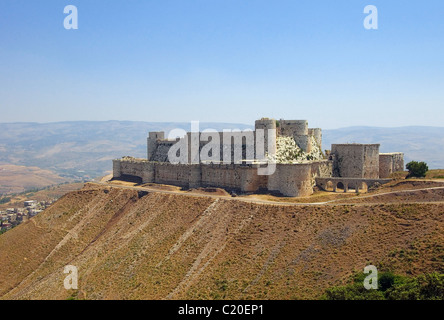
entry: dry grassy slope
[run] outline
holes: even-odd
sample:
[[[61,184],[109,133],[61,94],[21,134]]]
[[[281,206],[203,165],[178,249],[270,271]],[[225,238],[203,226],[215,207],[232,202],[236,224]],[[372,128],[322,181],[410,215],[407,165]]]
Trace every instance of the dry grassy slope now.
[[[40,190],[17,194],[12,196],[10,201],[0,205],[0,210],[4,210],[8,208],[20,208],[24,207],[24,201],[30,200],[43,201],[48,201],[60,198],[64,195],[69,192],[76,191],[83,188],[84,183],[78,183],[62,184]]]
[[[62,177],[49,170],[45,170],[37,167],[29,167],[6,164],[0,164],[0,194],[17,193],[23,192],[28,189],[45,187],[62,183],[67,181],[71,181],[71,179]]]
[[[0,296],[4,299],[66,299],[74,293],[63,288],[63,267],[69,264],[77,266],[80,274],[78,298],[95,299],[129,299],[200,298],[265,299],[318,298],[326,287],[345,282],[354,270],[362,270],[369,262],[391,268],[402,274],[417,274],[437,270],[444,273],[444,214],[444,205],[436,204],[419,205],[323,206],[290,206],[262,205],[238,201],[156,193],[139,197],[137,191],[89,184],[83,190],[67,194],[49,209],[26,223],[0,236],[0,271]]]

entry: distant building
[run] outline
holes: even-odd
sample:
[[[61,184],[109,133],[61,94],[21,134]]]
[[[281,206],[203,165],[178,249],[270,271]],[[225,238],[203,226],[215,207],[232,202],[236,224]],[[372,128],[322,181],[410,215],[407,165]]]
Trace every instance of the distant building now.
[[[2,231],[3,230],[7,230],[11,229],[12,226],[11,223],[5,222],[3,222],[1,226]]]
[[[27,207],[33,207],[37,205],[37,201],[33,200],[28,200],[30,201],[24,201],[24,206]]]

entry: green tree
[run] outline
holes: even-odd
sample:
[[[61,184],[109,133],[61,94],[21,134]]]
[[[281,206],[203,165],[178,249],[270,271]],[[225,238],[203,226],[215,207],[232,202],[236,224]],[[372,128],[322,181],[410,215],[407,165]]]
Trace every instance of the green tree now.
[[[409,172],[408,176],[406,177],[425,177],[428,170],[428,167],[426,163],[424,162],[410,161],[412,162],[407,163],[406,168]]]

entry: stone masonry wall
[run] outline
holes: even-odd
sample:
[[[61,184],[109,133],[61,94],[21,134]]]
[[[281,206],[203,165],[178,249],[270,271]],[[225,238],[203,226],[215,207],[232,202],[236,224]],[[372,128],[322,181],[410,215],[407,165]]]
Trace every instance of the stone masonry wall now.
[[[257,168],[253,166],[229,165],[220,165],[211,164],[209,165],[201,165],[202,177],[201,185],[205,187],[221,187],[229,189],[238,189],[244,192],[254,192],[262,188],[266,188],[266,176],[257,176]]]
[[[379,155],[379,174],[380,178],[388,178],[393,172],[402,171],[404,170],[404,154],[402,153],[385,153]]]
[[[379,178],[379,144],[332,144],[332,148],[331,153],[334,159],[333,171],[335,176],[339,177],[358,178]]]
[[[153,160],[154,155],[157,149],[158,145],[157,146],[158,141],[164,139],[164,132],[149,132],[149,134],[147,140],[147,159],[149,160]]]
[[[309,128],[308,131],[308,135],[313,137],[315,141],[321,150],[322,150],[322,129],[318,128]]]
[[[154,182],[154,168],[153,163],[147,161],[143,159],[135,159],[131,160],[113,160],[113,177],[118,178],[116,177],[127,176],[138,177],[142,179],[142,182],[146,183],[150,182]]]
[[[279,127],[280,135],[292,137],[297,136],[304,136],[308,135],[308,121],[304,120],[288,120],[280,119],[279,122]]]
[[[332,170],[332,162],[327,160],[300,164],[277,164],[276,170],[274,174],[269,176],[259,176],[257,173],[258,165],[249,165],[197,164],[193,165],[150,162],[146,160],[137,159],[127,160],[113,160],[113,172],[114,178],[125,176],[141,177],[143,183],[147,183],[151,182],[165,184],[169,184],[188,188],[207,187],[219,187],[229,189],[236,189],[245,192],[253,192],[263,189],[267,189],[271,191],[278,191],[287,196],[307,196],[313,193],[313,188],[315,184],[315,178],[320,177],[331,176]]]
[[[315,178],[320,177],[328,177],[332,175],[332,162],[327,160],[319,161],[309,163],[295,164],[277,164],[276,171],[274,174],[268,177],[268,190],[273,191],[279,191],[286,196],[301,197],[308,196],[313,193],[313,188],[316,183]]]
[[[265,130],[265,144],[264,148],[266,153],[268,150],[268,143],[270,138],[267,129],[275,130],[275,139],[277,135],[293,138],[298,146],[306,153],[310,153],[315,142],[321,149],[322,143],[322,130],[318,128],[308,128],[308,122],[305,120],[279,120],[279,128],[276,127],[276,119],[263,119],[255,121],[255,130],[260,129]],[[223,131],[216,134],[221,145],[220,156],[216,161],[223,161],[223,149],[231,148],[232,159],[234,154],[234,149],[238,147],[243,150],[242,158],[249,160],[256,158],[262,159],[264,157],[256,155],[256,146],[255,142],[256,132],[252,130],[250,144],[245,137],[251,135],[247,132],[233,132],[229,134],[233,137],[229,141],[225,141]],[[171,146],[179,140],[170,141],[164,139],[164,132],[150,132],[148,139],[148,155],[147,159],[151,161],[164,162],[168,162],[168,152]],[[190,163],[195,161],[191,161],[192,141],[191,137],[192,133],[188,132],[185,139],[188,139],[188,159]],[[202,149],[209,141],[199,141],[199,154]],[[248,153],[247,144],[252,146],[251,153]]]
[[[393,160],[391,156],[389,155],[384,154],[380,154],[379,159],[379,176],[382,178],[386,178],[390,176],[390,175],[393,171]]]
[[[404,171],[405,167],[404,166],[404,153],[392,153],[393,157],[393,172],[395,172]]]
[[[379,178],[379,144],[368,144],[364,145],[364,157],[363,174],[363,178],[375,179]]]
[[[174,165],[167,163],[154,163],[154,182],[162,184],[169,184],[187,188],[190,182],[190,173],[192,167],[198,165],[178,164]]]
[[[277,164],[276,172],[268,177],[268,190],[273,191],[278,191],[287,196],[291,196],[295,197],[300,196],[307,196],[313,193],[313,188],[312,188],[310,179],[311,173],[311,164],[307,163],[308,164],[298,164],[294,165],[290,164]]]

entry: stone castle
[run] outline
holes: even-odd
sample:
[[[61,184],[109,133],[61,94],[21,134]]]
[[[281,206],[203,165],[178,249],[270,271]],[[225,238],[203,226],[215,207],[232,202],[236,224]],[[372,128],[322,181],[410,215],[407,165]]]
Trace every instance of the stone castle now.
[[[165,139],[165,132],[150,132],[147,141],[147,159],[138,159],[129,157],[113,160],[113,179],[128,179],[142,183],[153,183],[174,185],[185,188],[216,187],[244,193],[267,192],[276,192],[285,196],[298,197],[311,195],[316,187],[329,191],[348,191],[352,189],[358,192],[374,186],[389,182],[390,173],[403,170],[404,164],[403,153],[379,153],[380,144],[333,144],[330,150],[322,151],[322,130],[318,128],[309,128],[307,120],[278,120],[265,118],[255,121],[255,131],[229,132],[189,132],[173,139]],[[181,143],[186,146],[190,146],[196,141],[194,152],[192,147],[187,149],[186,154],[181,154],[183,162],[175,163],[170,162],[172,148],[176,148]],[[271,163],[276,164],[271,174],[260,174],[260,170]],[[207,155],[206,160],[198,159],[199,154]],[[264,141],[262,149],[257,141]]]

